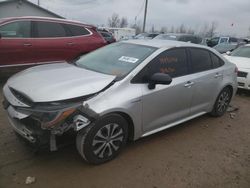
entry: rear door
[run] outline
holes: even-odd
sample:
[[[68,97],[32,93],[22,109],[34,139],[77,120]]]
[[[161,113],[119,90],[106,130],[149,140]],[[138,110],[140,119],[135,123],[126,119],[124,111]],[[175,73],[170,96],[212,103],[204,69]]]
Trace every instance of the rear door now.
[[[34,62],[33,50],[34,46],[34,40],[30,37],[32,37],[31,26],[31,21],[17,21],[13,22],[7,23],[1,26],[0,27],[0,32],[1,36],[0,41],[0,67],[13,66],[32,63]]]
[[[143,95],[142,99],[143,105],[143,116],[142,114],[144,132],[149,132],[156,129],[167,126],[172,123],[182,119],[188,117],[190,112],[190,103],[192,98],[193,92],[192,84],[189,82],[190,78],[187,57],[186,48],[177,48],[173,49],[167,50],[159,55],[155,58],[138,74],[137,79],[138,79],[137,83],[142,83],[142,91]],[[156,85],[155,89],[151,90],[148,87],[149,78],[155,73],[163,73],[168,74],[174,79],[170,85]]]
[[[221,62],[220,60],[216,55],[205,49],[195,48],[190,48],[189,51],[191,65],[193,78],[194,77],[192,81],[194,84],[193,86],[194,92],[191,105],[191,115],[193,115],[204,112],[208,112],[213,104],[218,94],[222,84],[223,76],[223,72],[222,68],[219,68]]]
[[[104,45],[105,41],[97,31],[96,32],[94,28],[88,28],[83,26],[70,24],[65,24],[69,32],[70,36],[72,36],[70,45],[75,51],[77,55],[80,55],[85,54],[98,48]]]
[[[68,35],[67,30],[63,24],[55,22],[43,21],[35,21],[35,32],[36,42],[35,44],[34,53],[36,57],[38,62],[46,62],[55,61],[70,60],[74,59],[77,55],[77,50],[76,50],[73,37],[69,36]]]

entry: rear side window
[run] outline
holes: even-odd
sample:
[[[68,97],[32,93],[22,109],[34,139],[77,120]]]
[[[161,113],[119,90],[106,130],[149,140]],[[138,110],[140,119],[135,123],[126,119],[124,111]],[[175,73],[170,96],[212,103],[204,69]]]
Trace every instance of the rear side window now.
[[[58,23],[50,22],[36,22],[37,30],[37,37],[40,38],[46,38],[63,37],[67,37],[66,32],[62,24]]]
[[[18,22],[14,22],[6,24],[0,27],[0,33],[3,38],[30,38],[31,36],[31,22],[29,21],[16,21]]]
[[[212,62],[213,64],[213,68],[217,68],[223,65],[224,63],[221,59],[212,53],[210,53]]]
[[[192,71],[193,73],[200,72],[208,70],[212,68],[212,64],[209,52],[207,50],[191,48],[190,51],[191,57],[191,61]]]
[[[174,49],[168,50],[162,53],[152,60],[133,80],[133,83],[147,83],[152,75],[156,73],[163,73],[168,74],[173,78],[183,76],[188,74],[188,67],[186,51],[184,48],[180,48],[182,49]]]
[[[65,26],[67,27],[72,37],[73,36],[78,36],[89,35],[90,33],[88,30],[83,27],[75,25],[71,25],[67,24]]]

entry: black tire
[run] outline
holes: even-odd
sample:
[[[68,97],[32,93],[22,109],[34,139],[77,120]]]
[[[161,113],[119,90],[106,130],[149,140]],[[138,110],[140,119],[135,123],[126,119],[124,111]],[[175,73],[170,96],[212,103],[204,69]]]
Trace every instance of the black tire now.
[[[220,117],[224,115],[231,101],[232,96],[232,92],[230,88],[227,87],[223,89],[218,96],[214,105],[212,112],[210,114],[215,117]]]
[[[113,159],[117,156],[125,145],[127,140],[128,134],[128,128],[127,121],[121,116],[117,114],[111,114],[105,116],[101,118],[96,122],[85,129],[80,131],[77,135],[76,142],[77,149],[80,154],[88,163],[95,164],[99,164],[104,163]]]

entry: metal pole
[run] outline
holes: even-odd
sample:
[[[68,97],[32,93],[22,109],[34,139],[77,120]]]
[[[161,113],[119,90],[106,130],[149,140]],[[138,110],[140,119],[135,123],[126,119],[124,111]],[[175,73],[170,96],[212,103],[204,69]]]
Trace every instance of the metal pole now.
[[[146,0],[145,7],[144,17],[143,28],[143,32],[145,32],[146,23],[147,11],[148,4],[148,0]]]
[[[40,6],[40,0],[38,0],[38,6]]]

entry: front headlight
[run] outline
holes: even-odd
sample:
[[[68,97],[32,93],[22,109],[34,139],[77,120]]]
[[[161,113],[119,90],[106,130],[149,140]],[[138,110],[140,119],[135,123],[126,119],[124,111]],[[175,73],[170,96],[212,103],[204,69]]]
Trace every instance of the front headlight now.
[[[75,112],[77,110],[74,108],[70,108],[72,109],[68,109],[64,111],[55,113],[56,112],[48,113],[44,113],[42,119],[42,128],[48,129],[53,127],[61,123],[67,118]]]

